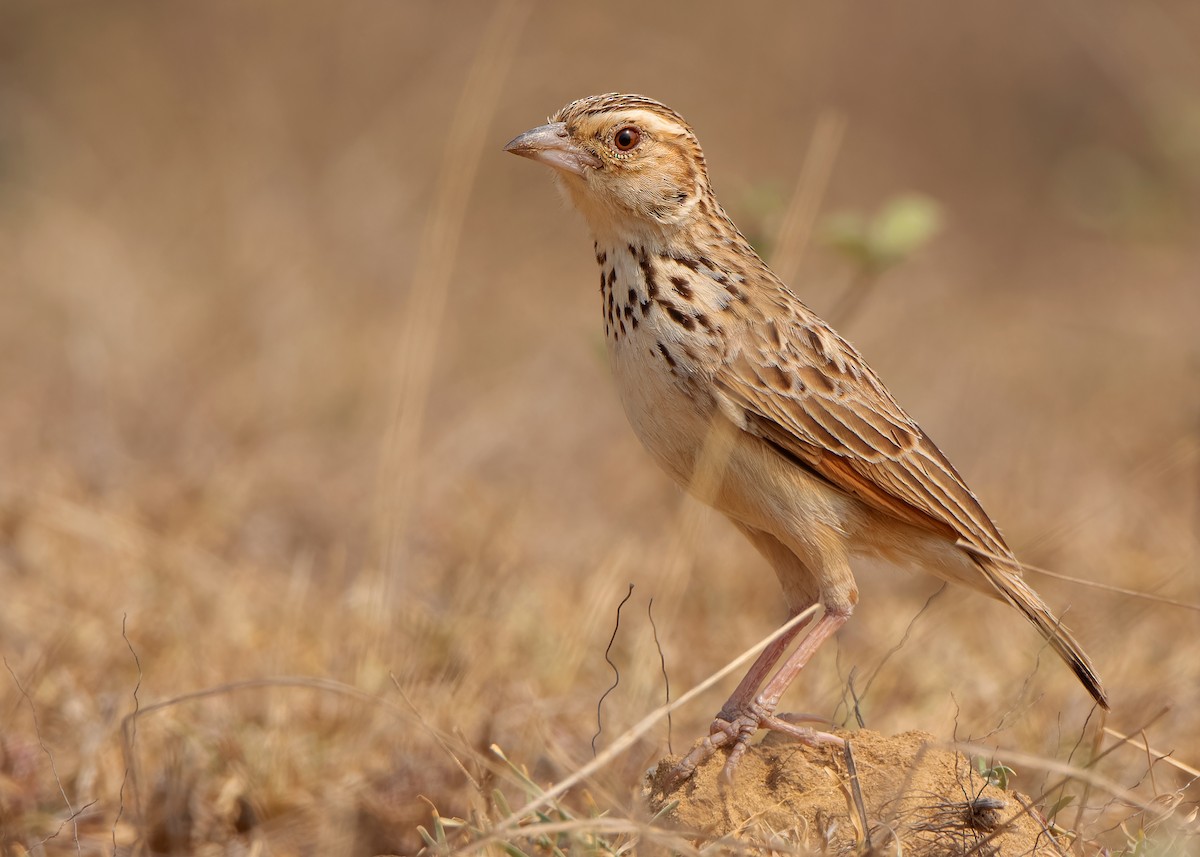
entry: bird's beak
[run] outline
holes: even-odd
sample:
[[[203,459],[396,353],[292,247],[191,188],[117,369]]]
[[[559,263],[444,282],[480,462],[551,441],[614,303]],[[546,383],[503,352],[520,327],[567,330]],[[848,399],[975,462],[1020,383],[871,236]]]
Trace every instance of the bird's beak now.
[[[516,137],[505,146],[505,151],[542,163],[562,171],[582,176],[587,168],[595,169],[601,166],[601,161],[594,155],[571,142],[565,123],[555,122],[532,129]]]

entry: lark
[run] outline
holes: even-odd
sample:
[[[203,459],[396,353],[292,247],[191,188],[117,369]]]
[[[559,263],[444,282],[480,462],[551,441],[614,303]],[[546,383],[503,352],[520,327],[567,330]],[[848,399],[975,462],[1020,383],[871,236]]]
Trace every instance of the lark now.
[[[1102,707],[1109,707],[1100,679],[1080,645],[1021,576],[1021,567],[993,521],[946,457],[901,407],[856,349],[809,309],[768,267],[722,209],[712,190],[702,149],[692,128],[677,112],[647,97],[614,93],[581,98],[560,109],[549,122],[513,138],[505,150],[551,167],[557,184],[584,217],[593,236],[608,353],[624,410],[642,444],[669,475],[727,516],[773,567],[792,616],[818,603],[822,614],[787,657],[800,626],[781,636],[764,650],[713,721],[709,732],[676,767],[675,778],[682,781],[719,748],[729,748],[724,774],[731,777],[753,734],[765,727],[812,743],[841,741],[775,713],[782,694],[822,645],[849,619],[859,598],[851,560],[866,555],[916,567],[1008,603],[1034,625]],[[700,472],[715,460],[720,468],[715,479]]]

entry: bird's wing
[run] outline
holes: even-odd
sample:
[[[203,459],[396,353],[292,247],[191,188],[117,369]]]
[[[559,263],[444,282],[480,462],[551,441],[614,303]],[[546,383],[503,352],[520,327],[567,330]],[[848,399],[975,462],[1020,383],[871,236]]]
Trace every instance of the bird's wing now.
[[[876,510],[913,525],[962,540],[994,555],[1012,556],[1000,533],[948,460],[899,405],[855,349],[801,305],[784,314],[796,320],[763,319],[747,325],[737,350],[730,352],[713,379],[721,391],[745,416],[745,428]]]

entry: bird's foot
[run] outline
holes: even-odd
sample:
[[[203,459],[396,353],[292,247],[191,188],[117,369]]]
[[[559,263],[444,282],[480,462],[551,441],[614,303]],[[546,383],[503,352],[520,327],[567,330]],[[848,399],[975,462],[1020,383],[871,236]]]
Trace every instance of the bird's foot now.
[[[811,721],[826,722],[823,718],[805,714],[775,714],[755,700],[735,710],[723,709],[713,721],[708,735],[698,741],[689,752],[672,770],[664,782],[664,792],[671,792],[694,774],[698,767],[714,755],[718,749],[728,746],[730,750],[721,776],[726,783],[732,782],[736,770],[749,745],[750,739],[760,728],[782,733],[811,746],[827,744],[843,745],[845,741],[838,736],[797,724]]]

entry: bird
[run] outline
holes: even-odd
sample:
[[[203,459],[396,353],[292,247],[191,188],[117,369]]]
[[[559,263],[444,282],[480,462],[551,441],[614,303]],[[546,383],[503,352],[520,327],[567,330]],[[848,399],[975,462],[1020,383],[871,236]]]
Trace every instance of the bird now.
[[[851,617],[859,596],[850,560],[870,556],[917,568],[1007,603],[1032,623],[1101,707],[1110,704],[1094,665],[1075,638],[1023,578],[1022,567],[991,518],[945,455],[900,405],[856,349],[810,309],[770,269],[719,204],[710,182],[705,157],[693,128],[674,110],[644,95],[609,93],[576,99],[505,145],[505,151],[549,166],[560,190],[587,222],[600,275],[601,306],[609,362],[627,418],[647,452],[676,482],[725,515],[775,570],[791,617],[819,604],[820,615],[788,655],[804,621],[780,635],[761,652],[702,738],[674,768],[672,782],[682,782],[721,748],[728,749],[723,775],[729,780],[759,729],[783,732],[813,745],[843,741],[776,712],[782,695],[822,645]]]

